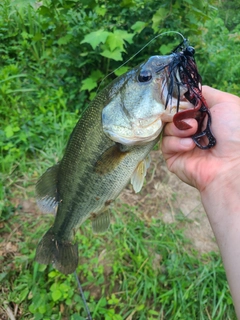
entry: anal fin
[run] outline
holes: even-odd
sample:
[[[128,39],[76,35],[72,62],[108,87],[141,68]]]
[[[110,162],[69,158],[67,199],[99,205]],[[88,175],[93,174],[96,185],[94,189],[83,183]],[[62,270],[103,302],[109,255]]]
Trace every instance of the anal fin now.
[[[110,214],[109,210],[105,210],[92,219],[92,228],[94,233],[102,233],[106,232],[110,225]]]

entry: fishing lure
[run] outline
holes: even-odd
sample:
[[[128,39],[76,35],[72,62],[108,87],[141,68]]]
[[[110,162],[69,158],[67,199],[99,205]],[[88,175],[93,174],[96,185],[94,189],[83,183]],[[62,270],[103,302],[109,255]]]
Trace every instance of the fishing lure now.
[[[173,116],[173,121],[177,128],[181,130],[189,129],[191,127],[183,120],[189,118],[195,118],[198,122],[198,130],[196,134],[192,136],[192,138],[197,146],[201,149],[209,149],[216,145],[216,140],[211,130],[211,114],[206,102],[202,94],[201,84],[202,82],[201,76],[199,75],[195,60],[194,58],[195,50],[191,45],[190,47],[186,38],[172,51],[173,59],[167,66],[169,74],[168,94],[168,98],[166,102],[166,107],[172,95],[173,88],[177,83],[178,93],[178,98],[177,113]],[[178,112],[180,97],[180,86],[183,83],[187,87],[188,91],[184,95],[187,100],[194,105],[194,108]],[[208,140],[207,144],[203,144],[202,140],[205,136]],[[205,117],[207,117],[206,127],[202,130]],[[177,80],[176,74],[179,74],[181,82]]]

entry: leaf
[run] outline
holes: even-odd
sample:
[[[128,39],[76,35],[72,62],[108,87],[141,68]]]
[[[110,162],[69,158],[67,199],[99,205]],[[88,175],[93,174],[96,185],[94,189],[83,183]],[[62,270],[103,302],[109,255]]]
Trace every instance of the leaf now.
[[[104,50],[101,54],[103,56],[107,58],[112,59],[116,61],[122,61],[122,56],[121,51],[117,49],[118,50],[115,50],[112,52],[108,50]]]
[[[58,275],[59,275],[59,272],[58,272],[54,270],[52,271],[48,274],[49,278],[53,278]]]
[[[27,39],[32,38],[32,35],[28,33],[25,31],[24,30],[21,34],[21,35],[23,39]]]
[[[173,50],[173,46],[171,44],[167,45],[163,44],[162,46],[161,44],[159,51],[160,49],[161,54],[166,55],[164,54],[168,54]]]
[[[127,31],[123,30],[116,29],[113,33],[110,33],[106,41],[106,43],[112,52],[117,49],[119,49],[122,53],[124,50],[124,41],[129,42],[127,43],[132,43],[132,39],[134,35],[133,33],[128,33]]]
[[[69,285],[64,284],[66,283],[61,283],[59,287],[61,290],[61,291],[66,292],[68,292],[70,290]]]
[[[122,67],[121,67],[115,70],[114,73],[116,76],[119,76],[125,73],[129,70],[129,67],[124,66]]]
[[[136,310],[139,311],[143,310],[145,307],[145,305],[143,304],[140,305],[135,307]]]
[[[92,32],[85,36],[83,40],[82,39],[81,44],[84,43],[89,43],[92,47],[95,50],[98,45],[102,42],[103,43],[105,43],[107,38],[111,33],[100,29],[100,30]]]
[[[140,21],[138,21],[132,25],[131,29],[134,30],[135,33],[140,33],[147,25],[147,23]]]
[[[41,33],[37,33],[33,36],[32,40],[33,38],[33,41],[40,41],[44,38],[43,37]]]
[[[95,7],[95,13],[96,11],[97,15],[102,16],[104,16],[107,10],[107,9],[101,6],[101,8],[99,5]]]
[[[150,310],[148,313],[152,315],[157,315],[158,317],[159,314],[160,313],[154,310]]]
[[[96,87],[97,87],[97,84],[95,80],[89,77],[90,78],[87,78],[83,80],[82,81],[82,85],[80,91],[86,90],[90,91]]]
[[[60,45],[64,45],[69,43],[72,39],[72,35],[68,34],[58,39],[57,43]]]
[[[43,5],[39,7],[37,11],[40,15],[48,17],[52,17],[52,11],[47,7]]]
[[[11,80],[11,79],[23,77],[27,77],[27,74],[20,74],[16,75],[10,76],[9,77],[5,79],[0,81],[0,83],[1,83]]]
[[[132,7],[136,5],[134,1],[132,0],[124,0],[121,2],[121,6],[124,7]]]
[[[39,307],[38,309],[40,314],[45,314],[47,310],[46,305],[44,304],[40,306]]]
[[[31,304],[30,305],[28,308],[29,311],[34,314],[36,310],[36,308],[34,304],[33,303]]]
[[[113,33],[109,35],[106,42],[108,45],[111,51],[113,51],[117,48],[120,48],[118,49],[123,50],[124,48],[124,40],[115,33]]]
[[[96,92],[91,92],[89,96],[89,100],[92,101],[96,96]]]
[[[34,0],[13,0],[15,1],[11,1],[11,4],[12,6],[23,7],[30,5],[34,5],[36,1]]]
[[[50,288],[50,292],[51,291],[53,292],[57,290],[58,284],[57,283],[53,283]]]
[[[9,138],[13,136],[14,134],[14,132],[18,132],[20,129],[18,126],[14,127],[11,125],[7,125],[9,126],[6,126],[4,130],[7,138]]]
[[[163,21],[166,17],[168,12],[167,10],[163,8],[159,8],[153,16],[152,18],[153,24],[152,22],[152,27],[155,33],[156,32],[158,31],[160,27],[160,23],[163,22]]]
[[[129,43],[131,43],[129,44],[133,43],[132,39],[134,35],[134,33],[128,33],[128,32],[124,30],[120,30],[118,29],[114,31],[114,34],[118,37],[122,38],[123,39]]]
[[[21,302],[25,300],[29,292],[29,290],[30,289],[26,288],[22,290],[21,290],[18,297],[20,301]]]
[[[86,90],[90,91],[96,87],[97,87],[97,82],[103,75],[101,71],[99,70],[95,70],[97,71],[93,71],[89,77],[83,80],[82,81],[82,85],[80,91]]]
[[[38,267],[38,271],[40,272],[44,272],[46,270],[47,266],[42,264],[39,264]],[[25,137],[26,141],[27,143],[28,141]],[[23,139],[22,137],[21,140]]]
[[[1,273],[0,274],[0,282],[9,274],[7,272],[3,272]]]
[[[7,138],[9,138],[13,136],[14,134],[13,129],[12,131],[12,126],[10,125],[8,125],[4,130]]]
[[[59,299],[63,296],[62,295],[61,291],[57,289],[58,290],[53,291],[52,294],[52,299],[55,301],[61,300]]]
[[[71,316],[71,320],[85,320],[86,318],[79,315],[80,314],[75,313]]]

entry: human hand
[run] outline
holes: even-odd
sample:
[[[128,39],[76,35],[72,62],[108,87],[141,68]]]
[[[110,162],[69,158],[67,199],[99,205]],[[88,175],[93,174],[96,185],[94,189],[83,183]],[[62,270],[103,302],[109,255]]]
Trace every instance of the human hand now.
[[[219,174],[227,175],[227,179],[236,178],[236,174],[240,174],[240,98],[235,96],[212,88],[207,86],[203,86],[203,96],[206,100],[207,104],[211,110],[212,120],[212,124],[211,128],[213,133],[216,138],[217,142],[216,146],[208,150],[202,150],[198,148],[190,137],[197,131],[197,123],[195,119],[188,119],[187,121],[193,128],[182,131],[176,128],[174,123],[167,124],[164,130],[162,144],[163,155],[166,161],[169,170],[177,175],[183,181],[195,187],[201,192],[214,181]],[[237,173],[235,168],[238,168]]]
[[[239,198],[240,190],[240,98],[230,94],[219,91],[210,87],[203,86],[203,95],[210,109],[212,117],[212,131],[218,143],[212,148],[207,150],[202,150],[198,148],[190,137],[197,131],[197,122],[193,119],[187,119],[192,128],[184,131],[178,130],[173,123],[167,124],[164,130],[162,145],[163,155],[167,163],[168,169],[173,172],[181,179],[185,182],[195,187],[200,191],[202,203],[205,209],[218,244],[225,268],[238,319],[240,320],[240,276],[239,272],[240,268],[240,204]]]

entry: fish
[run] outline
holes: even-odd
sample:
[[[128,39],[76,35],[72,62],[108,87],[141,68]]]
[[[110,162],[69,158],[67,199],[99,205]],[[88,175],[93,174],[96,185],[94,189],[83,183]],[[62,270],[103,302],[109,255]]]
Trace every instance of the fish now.
[[[51,264],[63,274],[69,274],[74,272],[78,265],[78,244],[74,242],[74,237],[79,226],[83,224],[86,219],[92,219],[92,228],[94,233],[104,233],[110,225],[110,206],[131,180],[135,192],[139,192],[142,188],[149,164],[149,154],[158,141],[165,123],[173,121],[174,114],[179,111],[192,110],[194,106],[185,96],[189,89],[177,67],[168,68],[174,65],[176,58],[176,53],[162,56],[158,55],[152,56],[144,62],[114,80],[97,94],[95,98],[88,106],[73,130],[68,142],[62,160],[50,168],[41,176],[36,185],[36,192],[37,202],[42,212],[55,213],[55,219],[53,224],[40,241],[37,247],[35,259],[39,264]]]

